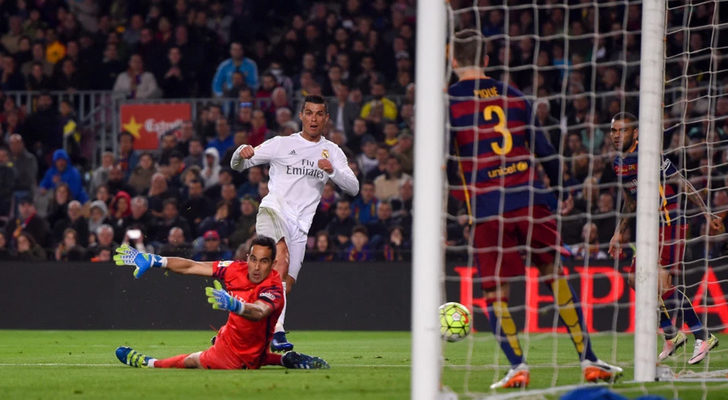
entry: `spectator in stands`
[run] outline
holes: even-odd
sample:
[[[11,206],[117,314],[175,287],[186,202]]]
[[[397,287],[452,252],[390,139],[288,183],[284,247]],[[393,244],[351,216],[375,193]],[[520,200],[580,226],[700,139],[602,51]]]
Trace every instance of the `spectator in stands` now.
[[[360,114],[360,109],[359,105],[349,100],[349,95],[350,93],[348,83],[340,82],[333,86],[334,93],[336,97],[330,106],[330,118],[334,125],[334,128],[344,132],[348,138],[352,137],[354,121]]]
[[[96,242],[87,249],[88,253],[92,257],[99,257],[105,249],[114,249],[118,247],[118,245],[114,240],[114,231],[111,225],[107,224],[103,224],[98,227],[94,232],[96,233]]]
[[[412,178],[407,180],[403,181],[399,188],[398,195],[390,200],[393,212],[393,217],[402,220],[404,227],[409,227],[411,222],[412,207],[413,201],[413,182]]]
[[[53,197],[45,213],[47,221],[50,227],[54,226],[56,222],[64,218],[67,214],[68,203],[73,199],[71,195],[69,187],[66,183],[60,182],[53,191]]]
[[[547,136],[558,154],[563,154],[561,153],[563,146],[562,135],[559,121],[550,114],[551,107],[549,101],[545,99],[539,99],[534,102],[534,107],[537,123]]]
[[[340,259],[343,261],[375,261],[369,245],[369,238],[367,228],[361,225],[357,225],[352,230],[350,240],[340,254]]]
[[[141,231],[143,235],[148,235],[152,232],[154,223],[155,221],[148,208],[148,202],[146,198],[142,196],[135,196],[131,201],[131,214],[123,218],[120,224],[115,227],[115,237],[116,241],[122,241],[126,232],[130,229],[137,229]]]
[[[251,195],[245,195],[240,203],[240,217],[235,221],[234,230],[230,235],[228,239],[231,248],[236,248],[252,237],[255,233],[256,218],[259,204]]]
[[[385,96],[386,94],[386,89],[383,83],[380,81],[371,85],[371,94],[373,99],[365,104],[362,108],[360,114],[361,118],[367,119],[373,108],[374,107],[380,105],[383,107],[383,113],[382,115],[385,120],[396,121],[397,117],[397,106],[395,102]]]
[[[35,77],[42,76],[48,80],[53,73],[53,64],[46,60],[45,55],[45,48],[43,42],[37,41],[31,46],[31,59],[22,64],[20,70],[24,77],[31,75]],[[37,64],[40,66],[40,74],[32,73],[33,66]],[[44,88],[49,90],[49,87]]]
[[[114,196],[111,202],[109,209],[109,216],[112,222],[117,228],[123,224],[123,220],[131,215],[131,196],[128,192],[124,191],[118,191]]]
[[[167,257],[180,257],[187,258],[192,256],[192,245],[185,240],[184,231],[178,227],[172,227],[169,231],[167,243],[164,244],[159,251],[159,255]]]
[[[9,221],[5,231],[14,239],[16,240],[21,231],[26,231],[36,239],[33,241],[43,246],[49,245],[50,230],[47,221],[38,216],[36,208],[30,197],[23,197],[19,200],[18,207],[18,214],[15,219]]]
[[[252,114],[250,136],[254,138],[261,137],[264,139],[269,138],[273,136],[269,130],[268,130],[264,112],[258,109],[254,109]]]
[[[390,153],[398,156],[402,164],[403,171],[408,174],[412,174],[414,165],[413,164],[414,153],[413,144],[413,135],[407,131],[402,131],[397,137],[397,144],[390,149]]]
[[[53,88],[55,90],[71,92],[86,89],[84,81],[78,72],[76,63],[72,60],[67,58],[61,61],[61,69],[57,70],[52,78]]]
[[[402,169],[401,163],[398,157],[394,155],[390,155],[387,159],[386,170],[385,174],[379,176],[374,180],[376,197],[380,200],[388,200],[396,196],[398,193],[400,185],[406,180],[411,179],[410,175],[403,172]]]
[[[346,245],[349,241],[352,230],[356,224],[356,222],[352,216],[351,202],[347,198],[342,198],[337,201],[333,218],[330,221],[326,229],[332,237],[337,246],[342,247]]]
[[[397,124],[391,121],[384,123],[383,128],[383,132],[384,136],[383,140],[384,144],[388,146],[390,150],[395,147],[398,143],[400,131]]]
[[[42,246],[37,243],[32,234],[24,230],[19,232],[15,240],[15,249],[13,259],[20,261],[32,261],[36,262],[41,261],[47,261],[46,254]]]
[[[126,93],[128,99],[141,99],[156,98],[161,96],[161,91],[157,84],[156,80],[153,74],[144,70],[144,66],[142,58],[140,54],[133,54],[130,59],[127,70],[118,75],[114,84],[113,91]]]
[[[81,204],[78,200],[74,200],[68,203],[66,216],[62,219],[58,220],[52,227],[53,228],[54,242],[57,243],[62,239],[61,233],[70,228],[77,232],[79,245],[86,247],[88,245],[89,229],[88,220],[83,215],[83,209]]]
[[[188,142],[188,155],[183,159],[184,164],[188,167],[193,166],[197,166],[203,168],[203,164],[204,154],[203,156],[204,148],[201,139],[197,137],[192,137]]]
[[[378,162],[376,155],[377,145],[375,139],[370,135],[366,135],[361,142],[361,154],[357,155],[356,158],[359,169],[363,175],[365,175],[377,168]]]
[[[167,198],[163,203],[162,217],[158,219],[155,225],[154,236],[155,241],[162,243],[166,241],[169,229],[176,226],[182,229],[185,237],[192,238],[192,231],[187,219],[179,215],[179,211],[178,200],[175,198]]]
[[[110,195],[115,196],[117,193],[122,191],[125,192],[131,196],[136,195],[136,191],[132,186],[128,184],[121,166],[119,163],[111,168],[108,179],[105,185],[109,188]]]
[[[170,190],[174,193],[181,193],[183,189],[182,174],[186,169],[186,167],[183,162],[183,158],[181,153],[177,151],[173,151],[170,155],[169,160],[169,165],[161,170],[166,174]],[[197,167],[190,167],[191,170]]]
[[[573,195],[569,195],[562,203],[560,211],[562,217],[561,228],[562,239],[565,244],[570,245],[578,244],[581,240],[580,232],[585,222],[582,214],[575,207],[575,200]],[[615,233],[613,229],[610,237]],[[613,221],[615,216],[611,216]]]
[[[165,132],[161,137],[160,144],[159,163],[161,165],[169,165],[169,158],[173,152],[181,152],[177,137],[174,132]]]
[[[376,213],[378,201],[374,195],[375,189],[373,181],[366,181],[362,183],[359,195],[352,203],[352,209],[354,218],[357,224],[365,225],[376,220]]]
[[[203,184],[201,180],[197,179],[193,179],[187,184],[188,193],[187,197],[182,203],[181,210],[182,208],[181,216],[182,215],[195,227],[198,227],[201,222],[207,217],[213,214],[214,210],[212,206],[213,203],[204,195]],[[196,228],[192,231],[200,231]]]
[[[587,222],[583,227],[581,235],[582,241],[573,251],[574,257],[579,260],[604,260],[608,258],[606,252],[600,247],[600,243],[598,238],[597,225],[592,222]]]
[[[216,122],[216,137],[208,142],[207,148],[215,148],[217,151],[217,161],[219,162],[220,154],[224,155],[230,147],[233,147],[234,143],[234,139],[231,133],[229,124],[226,118],[220,117]]]
[[[144,152],[140,157],[139,164],[135,167],[128,180],[128,184],[133,188],[135,193],[139,194],[147,192],[151,184],[152,177],[157,171],[157,169],[152,156],[150,152]]]
[[[166,176],[162,172],[157,172],[152,176],[151,183],[147,196],[150,211],[154,217],[158,218],[162,217],[163,201],[174,196],[168,189]]]
[[[104,201],[100,200],[96,200],[91,203],[89,212],[88,227],[88,231],[97,233],[98,228],[103,225],[109,225],[111,222],[108,216],[108,206]],[[112,233],[112,239],[113,237],[113,231]]]
[[[85,191],[80,173],[74,166],[70,165],[70,158],[65,150],[59,149],[54,152],[53,157],[53,166],[47,170],[43,178],[40,183],[40,190],[41,194],[48,190],[54,189],[62,182],[67,184],[74,199],[78,200],[82,203],[88,202],[88,196]]]
[[[263,172],[262,167],[258,166],[253,166],[248,169],[247,180],[245,183],[238,188],[238,196],[243,197],[246,195],[251,195],[254,197],[258,197],[258,188],[259,184],[263,179]]]
[[[381,247],[380,251],[381,257],[380,259],[384,261],[399,261],[397,262],[408,261],[411,257],[411,247],[409,242],[405,238],[404,227],[396,225],[390,228],[389,233],[389,239]]]
[[[208,261],[229,260],[232,256],[232,252],[221,244],[220,236],[215,230],[208,230],[203,235],[204,245],[202,250],[196,253],[193,257],[194,260],[199,261]]]
[[[79,240],[78,233],[72,228],[66,228],[63,232],[62,236],[63,238],[61,242],[55,247],[55,261],[81,261],[86,259],[86,251],[83,247],[79,245]]]
[[[8,216],[9,214],[12,201],[12,194],[16,184],[16,173],[12,163],[10,160],[9,150],[5,147],[0,147],[0,216]]]
[[[124,174],[124,178],[128,178],[133,170],[136,166],[139,160],[139,154],[134,148],[134,137],[129,131],[122,131],[119,135],[118,139],[119,143],[119,156],[118,161]]]
[[[99,70],[95,75],[95,86],[104,90],[111,90],[114,86],[117,79],[124,67],[124,65],[119,54],[118,44],[111,42],[107,42],[103,54],[102,61],[100,65]]]
[[[223,91],[232,84],[232,74],[237,71],[241,72],[245,77],[245,81],[246,85],[254,90],[258,89],[258,71],[255,61],[244,56],[243,45],[239,42],[235,41],[230,44],[230,58],[220,63],[218,67],[212,82],[212,91],[215,96],[220,97],[223,95]]]
[[[226,243],[228,238],[234,229],[234,221],[230,216],[230,206],[226,201],[221,201],[217,203],[214,215],[209,216],[203,219],[199,225],[198,230],[200,232],[206,232],[211,230],[217,232],[222,240]]]
[[[2,71],[0,75],[0,88],[5,91],[20,91],[25,90],[26,86],[24,77],[20,72],[15,60],[12,55],[7,55],[2,58]]]
[[[390,201],[380,201],[377,207],[377,219],[367,225],[368,232],[371,239],[371,245],[374,249],[380,247],[387,239],[389,234],[389,230],[392,226],[399,225],[401,226],[401,221],[393,217],[392,206]]]
[[[316,233],[315,237],[314,248],[306,252],[305,261],[322,262],[329,262],[334,260],[337,254],[336,250],[333,246],[327,231],[320,231]]]
[[[53,105],[53,99],[49,93],[42,93],[37,97],[36,104],[36,111],[28,116],[26,120],[23,135],[27,145],[40,161],[53,150],[58,149],[62,147],[62,135],[58,110]]]
[[[378,177],[385,174],[387,169],[387,160],[390,155],[388,146],[380,142],[377,146],[375,154],[377,162],[376,168],[371,169],[366,175],[365,173],[365,179],[374,181]]]
[[[187,68],[184,62],[182,53],[179,47],[173,46],[169,48],[167,58],[167,64],[161,80],[161,87],[165,98],[172,99],[189,97],[191,93],[190,86],[193,86],[194,78],[192,71]]]

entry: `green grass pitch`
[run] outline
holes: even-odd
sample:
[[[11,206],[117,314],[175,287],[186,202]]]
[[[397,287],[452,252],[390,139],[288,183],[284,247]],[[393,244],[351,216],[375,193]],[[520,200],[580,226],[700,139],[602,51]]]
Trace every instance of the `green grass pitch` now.
[[[409,399],[410,369],[410,336],[408,332],[292,332],[289,336],[300,352],[322,356],[331,364],[332,369],[308,371],[268,367],[255,371],[213,371],[130,368],[118,362],[113,354],[117,346],[128,345],[148,355],[161,358],[208,348],[212,331],[8,331],[0,331],[0,399],[127,399],[193,399],[197,398],[216,399],[238,398],[271,399]],[[476,333],[462,342],[445,344],[444,384],[461,394],[461,399],[495,394],[514,393],[509,391],[491,392],[487,387],[505,372],[503,359],[489,333]],[[580,372],[571,343],[566,335],[533,335],[522,338],[532,370],[530,390],[580,383]],[[671,398],[691,399],[728,397],[728,381],[714,383],[657,383],[645,385],[618,383],[613,387],[631,399],[647,392]],[[604,360],[615,361],[625,369],[625,381],[632,379],[633,370],[631,366],[633,339],[630,335],[607,335],[594,337],[595,352]],[[728,369],[728,354],[720,349],[711,353],[710,362],[690,369],[699,371]],[[677,371],[685,369],[685,358],[683,352],[667,363]],[[722,335],[720,340],[728,346],[728,336]],[[557,398],[556,394],[538,397]]]

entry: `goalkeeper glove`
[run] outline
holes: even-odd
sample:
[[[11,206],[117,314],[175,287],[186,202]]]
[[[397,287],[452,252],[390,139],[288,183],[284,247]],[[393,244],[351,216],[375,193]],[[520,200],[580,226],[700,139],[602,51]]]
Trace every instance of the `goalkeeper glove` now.
[[[237,297],[230,295],[227,291],[223,289],[221,283],[215,279],[214,283],[214,287],[206,287],[205,292],[208,299],[208,303],[212,304],[212,309],[221,310],[232,312],[238,315],[242,315],[245,308],[245,302]]]
[[[165,267],[167,263],[167,258],[158,255],[146,253],[142,253],[126,244],[125,244],[116,249],[116,254],[113,258],[117,266],[118,265],[128,265],[136,267],[133,273],[134,277],[138,279],[151,267]]]

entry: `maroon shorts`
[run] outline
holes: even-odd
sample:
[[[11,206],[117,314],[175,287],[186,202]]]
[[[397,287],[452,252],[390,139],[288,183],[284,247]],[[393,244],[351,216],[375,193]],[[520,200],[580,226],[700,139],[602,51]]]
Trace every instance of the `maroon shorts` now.
[[[685,248],[685,243],[688,225],[684,224],[672,224],[670,225],[661,225],[659,238],[660,242],[660,256],[659,263],[662,268],[668,269],[672,272],[677,272],[682,265]],[[635,271],[636,257],[634,257],[630,266],[623,269],[628,273],[632,273]]]
[[[525,275],[525,264],[521,254],[530,254],[530,263],[536,265],[542,265],[553,263],[561,245],[561,241],[556,224],[556,218],[547,206],[538,205],[531,208],[524,208],[507,212],[499,216],[494,216],[482,222],[476,224],[474,234],[475,260],[478,267],[483,289],[491,289],[497,286],[498,278],[507,278]]]

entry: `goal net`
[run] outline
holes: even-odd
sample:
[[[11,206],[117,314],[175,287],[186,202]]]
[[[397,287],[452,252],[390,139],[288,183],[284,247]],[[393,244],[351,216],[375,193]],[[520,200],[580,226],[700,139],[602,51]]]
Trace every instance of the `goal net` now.
[[[453,50],[456,32],[471,28],[486,36],[487,75],[517,89],[531,104],[532,120],[524,129],[540,130],[553,146],[562,171],[555,182],[541,165],[551,160],[531,155],[521,164],[505,160],[477,171],[478,156],[459,154],[451,142],[446,147],[450,175],[446,208],[445,300],[461,302],[472,311],[474,333],[461,342],[443,344],[441,380],[443,387],[466,396],[521,396],[522,392],[489,389],[512,368],[491,328],[477,267],[478,252],[498,250],[502,261],[503,230],[495,229],[488,233],[498,236],[499,248],[479,249],[473,239],[478,220],[472,217],[478,207],[477,185],[466,184],[485,174],[505,184],[510,176],[532,166],[535,171],[526,185],[531,202],[550,189],[561,198],[554,213],[563,244],[557,257],[578,301],[594,353],[602,360],[625,369],[622,379],[612,389],[629,397],[648,392],[670,397],[710,398],[728,390],[728,353],[716,346],[702,362],[689,365],[696,341],[682,307],[675,307],[669,318],[688,337],[684,346],[659,364],[656,383],[635,382],[634,360],[645,352],[661,352],[664,340],[662,330],[655,324],[656,349],[634,346],[636,296],[627,278],[640,234],[651,239],[660,261],[673,260],[662,268],[671,271],[673,284],[689,299],[704,328],[728,345],[728,234],[715,230],[709,233],[705,214],[691,197],[693,188],[706,205],[708,214],[723,218],[728,212],[728,1],[666,1],[664,20],[664,76],[641,74],[643,37],[642,1],[496,1],[450,0],[447,6],[448,52]],[[543,251],[515,243],[526,266],[525,274],[509,279],[508,310],[519,332],[520,348],[530,369],[529,393],[560,394],[585,383],[580,361],[566,327],[561,323],[556,301],[549,285],[553,277],[540,275],[536,265]],[[660,189],[658,217],[637,233],[635,211],[625,212],[621,208],[633,183],[627,170],[615,171],[614,161],[621,154],[611,139],[611,117],[628,111],[641,119],[650,112],[663,122],[658,177],[667,160],[690,185],[671,175]],[[647,87],[645,78],[662,85],[662,108],[650,110],[640,109],[641,88]],[[621,255],[615,259],[607,253],[616,228],[624,217],[630,217],[623,235]],[[530,241],[538,239],[540,219],[531,213],[524,216],[536,224],[520,235]],[[508,190],[524,191],[522,186],[509,189],[507,184],[498,203],[503,228]],[[450,85],[458,78],[448,56],[446,75]],[[538,145],[532,136],[526,146],[533,150]],[[636,177],[636,164],[622,163],[619,168],[633,168]],[[477,108],[482,100],[474,94],[471,103]],[[459,129],[446,119],[447,130]],[[448,97],[445,104],[463,100]],[[634,193],[644,189],[641,179]],[[537,181],[545,182],[546,189],[539,189]],[[662,258],[665,248],[674,253]]]

